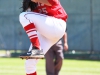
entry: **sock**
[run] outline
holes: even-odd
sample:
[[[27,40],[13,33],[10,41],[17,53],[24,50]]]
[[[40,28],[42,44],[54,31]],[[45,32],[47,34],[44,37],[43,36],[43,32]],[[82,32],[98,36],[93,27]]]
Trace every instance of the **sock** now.
[[[24,27],[24,29],[26,32],[33,46],[33,47],[37,47],[35,48],[40,49],[40,45],[37,34],[36,28],[34,24],[32,23],[28,24],[28,25]]]
[[[37,75],[37,73],[35,72],[31,74],[25,74],[28,75]]]

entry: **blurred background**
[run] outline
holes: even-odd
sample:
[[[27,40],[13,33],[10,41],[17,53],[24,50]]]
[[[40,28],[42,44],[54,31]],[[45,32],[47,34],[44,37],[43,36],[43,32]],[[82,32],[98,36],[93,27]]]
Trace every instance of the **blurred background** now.
[[[64,56],[65,56],[63,67],[61,73],[63,75],[100,75],[100,0],[61,0],[61,3],[68,15],[67,27],[68,41],[69,48],[68,51],[64,52]],[[21,12],[21,8],[22,0],[0,0],[0,75],[25,75],[24,68],[24,64],[23,66],[24,61],[22,61],[18,58],[19,54],[25,51],[27,51],[30,45],[30,42],[25,32],[20,24],[19,19],[19,15]],[[39,75],[45,75],[44,59],[40,61],[42,62],[38,64],[39,68],[38,66]],[[83,60],[80,60],[78,59],[82,59]],[[8,58],[5,58],[6,57]]]
[[[65,57],[68,58],[78,57],[83,58],[87,58],[87,57],[91,59],[100,59],[100,0],[61,0],[61,3],[62,5],[65,9],[68,15],[67,27],[68,39],[69,50],[66,52],[65,53]],[[29,46],[30,46],[30,42],[25,32],[19,22],[19,15],[21,11],[21,5],[22,0],[10,0],[8,1],[4,0],[0,0],[0,52],[0,56],[7,56],[7,54],[11,56],[15,56],[19,55],[17,54],[26,50],[28,50]]]

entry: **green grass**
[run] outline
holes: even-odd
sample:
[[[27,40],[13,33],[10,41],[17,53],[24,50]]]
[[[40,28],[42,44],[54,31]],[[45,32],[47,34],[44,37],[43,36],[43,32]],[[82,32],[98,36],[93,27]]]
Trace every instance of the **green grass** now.
[[[96,61],[82,60],[73,60],[67,59],[63,61],[63,65],[61,71],[60,70],[60,75],[100,75],[100,61]],[[25,75],[24,65],[24,61],[26,60],[22,60],[18,58],[0,58],[0,75]],[[45,72],[45,60],[40,60],[37,65],[37,69],[38,75],[46,75]]]

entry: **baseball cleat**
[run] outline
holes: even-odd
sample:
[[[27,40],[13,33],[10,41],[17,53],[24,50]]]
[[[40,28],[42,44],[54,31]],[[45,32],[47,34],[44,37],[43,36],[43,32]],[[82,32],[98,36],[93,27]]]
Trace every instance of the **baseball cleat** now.
[[[34,49],[26,53],[20,55],[19,57],[22,59],[43,59],[44,57],[43,50]]]

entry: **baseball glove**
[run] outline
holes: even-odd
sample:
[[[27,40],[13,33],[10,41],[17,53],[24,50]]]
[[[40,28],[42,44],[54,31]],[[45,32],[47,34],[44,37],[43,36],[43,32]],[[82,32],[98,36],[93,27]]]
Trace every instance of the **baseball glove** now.
[[[22,11],[25,12],[29,7],[31,10],[32,11],[36,9],[38,4],[34,2],[33,2],[30,0],[23,0],[22,7]]]

